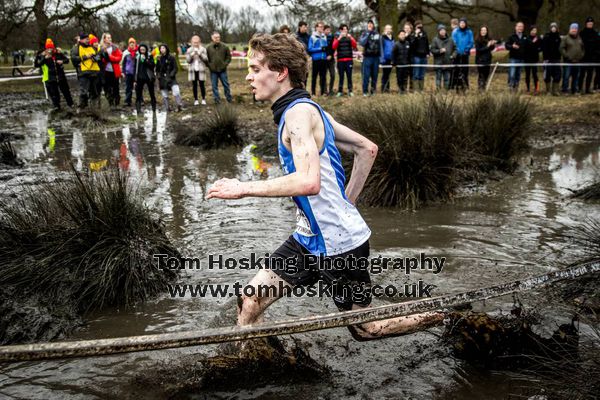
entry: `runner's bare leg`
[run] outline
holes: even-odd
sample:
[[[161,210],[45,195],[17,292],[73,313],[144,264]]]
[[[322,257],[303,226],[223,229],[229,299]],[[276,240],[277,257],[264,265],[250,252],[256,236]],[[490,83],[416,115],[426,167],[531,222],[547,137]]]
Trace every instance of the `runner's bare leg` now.
[[[281,278],[271,270],[267,269],[261,269],[248,284],[255,287],[255,296],[243,296],[238,299],[238,325],[245,325],[259,323],[263,322],[264,312],[267,308],[283,295],[279,292],[276,297],[270,296],[266,297],[257,295],[259,294],[258,285],[264,285],[275,286],[278,290],[281,282],[291,290],[292,286]]]

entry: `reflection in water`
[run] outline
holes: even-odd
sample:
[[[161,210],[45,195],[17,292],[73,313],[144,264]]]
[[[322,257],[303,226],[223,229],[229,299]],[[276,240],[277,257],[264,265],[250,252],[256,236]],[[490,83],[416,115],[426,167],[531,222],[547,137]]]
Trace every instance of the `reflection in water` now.
[[[485,192],[410,213],[386,209],[361,209],[374,234],[371,239],[372,253],[390,256],[412,256],[420,252],[449,258],[444,271],[436,276],[416,273],[409,276],[391,270],[374,276],[373,282],[398,285],[420,279],[437,286],[436,295],[520,278],[547,270],[549,263],[570,262],[577,250],[568,248],[561,237],[564,231],[600,210],[596,204],[565,200],[566,188],[576,188],[590,180],[598,167],[600,144],[596,144],[555,146],[553,154],[538,150],[534,156],[547,160],[550,170],[522,172],[498,182],[490,182]],[[166,224],[169,234],[186,255],[204,258],[211,252],[233,257],[273,251],[291,232],[294,225],[294,206],[288,198],[246,198],[234,201],[205,200],[207,188],[218,178],[260,179],[281,175],[279,168],[252,156],[250,148],[207,151],[173,145],[166,114],[147,112],[144,117],[117,129],[85,132],[48,122],[41,112],[14,121],[14,130],[24,134],[24,139],[13,142],[19,155],[29,163],[33,177],[49,165],[60,171],[73,162],[79,169],[88,164],[91,170],[100,170],[112,162],[128,172],[148,191],[145,201],[156,209]],[[436,349],[436,339],[425,334],[360,344],[352,342],[345,330],[335,329],[296,336],[314,343],[313,356],[322,357],[335,369],[342,371],[335,386],[349,388],[360,397],[423,397],[423,393],[431,393],[457,379],[460,367],[445,355],[435,354],[420,364],[410,361],[415,347]],[[212,352],[213,346],[81,360],[14,364],[2,370],[0,377],[0,393],[31,398],[80,398],[124,386],[131,376],[148,368],[144,362],[197,352]],[[234,312],[225,298],[173,299],[164,298],[129,311],[109,310],[91,315],[89,328],[76,334],[80,338],[108,337],[205,328],[227,307]],[[281,319],[336,311],[328,299],[286,299],[275,304],[268,312],[269,319]],[[255,271],[221,270],[191,271],[181,279],[185,283],[231,283],[249,280]],[[305,388],[304,394],[333,393],[326,383]],[[502,398],[503,389],[486,394],[486,398]],[[17,187],[16,178],[9,177],[0,184]],[[482,379],[472,385],[489,385],[489,381]],[[410,370],[412,374],[398,374],[398,368]],[[366,387],[358,382],[373,382]]]

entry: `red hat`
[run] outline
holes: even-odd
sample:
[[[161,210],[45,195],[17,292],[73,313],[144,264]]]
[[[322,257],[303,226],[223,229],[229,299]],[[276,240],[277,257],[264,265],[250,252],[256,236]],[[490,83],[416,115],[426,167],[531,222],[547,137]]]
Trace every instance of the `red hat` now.
[[[95,36],[90,34],[90,45],[92,45],[96,43],[98,43],[98,38]]]
[[[53,43],[52,39],[48,38],[47,37],[45,45],[45,49],[54,49],[55,47],[54,43]]]

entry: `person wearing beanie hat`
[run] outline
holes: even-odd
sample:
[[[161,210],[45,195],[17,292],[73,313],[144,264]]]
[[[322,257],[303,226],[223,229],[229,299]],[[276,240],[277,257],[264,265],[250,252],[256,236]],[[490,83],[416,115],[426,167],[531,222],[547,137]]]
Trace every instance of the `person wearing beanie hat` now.
[[[552,64],[557,64],[561,62],[561,55],[560,51],[561,37],[558,28],[558,24],[553,21],[550,25],[550,30],[543,36],[542,43],[542,53],[544,65],[544,80],[547,94],[558,95],[561,76],[561,67]]]
[[[479,65],[477,68],[478,70],[478,87],[480,91],[484,91],[487,85],[490,73],[490,65],[492,61],[492,52],[495,48],[497,42],[491,38],[489,29],[486,25],[482,25],[475,41],[475,46],[476,52],[475,63]]]
[[[537,64],[539,61],[539,55],[542,49],[541,46],[542,41],[539,36],[535,24],[529,27],[529,35],[527,36],[527,40],[525,48],[525,64]],[[524,67],[526,76],[525,80],[526,84],[527,92],[530,93],[531,87],[531,78],[533,78],[534,90],[533,94],[535,95],[539,94],[539,88],[538,69],[537,65],[529,65]]]
[[[600,37],[598,31],[594,27],[594,21],[592,17],[587,17],[584,29],[581,30],[580,35],[584,45],[585,53],[582,62],[585,63],[598,63],[600,60],[599,54],[600,50]],[[579,86],[584,94],[591,94],[592,75],[596,69],[596,77],[598,80],[598,72],[600,72],[600,68],[592,66],[581,66],[581,74],[579,78]]]
[[[452,38],[456,44],[457,52],[455,63],[459,65],[464,65],[469,64],[469,60],[470,52],[474,45],[474,36],[472,31],[467,24],[467,19],[463,17],[459,21],[459,27],[452,34]],[[461,67],[455,68],[454,72],[455,74],[452,80],[452,87],[456,87],[457,89],[464,90],[469,87],[469,82],[468,78],[469,72],[469,67],[465,66]]]
[[[514,65],[510,66],[509,69],[508,83],[509,87],[512,91],[517,91],[519,86],[521,69],[522,68],[519,64],[523,64],[525,57],[525,52],[527,44],[527,37],[524,32],[524,23],[520,21],[515,24],[515,31],[508,39],[505,44],[505,48],[509,50],[509,63]]]
[[[570,26],[569,33],[561,40],[560,51],[563,58],[563,62],[570,64],[563,67],[563,74],[562,93],[569,93],[569,83],[570,85],[570,92],[574,94],[579,92],[579,77],[581,68],[577,64],[581,62],[585,54],[585,50],[582,38],[579,34],[579,27],[577,23],[572,23]]]
[[[134,83],[135,79],[135,61],[136,55],[138,48],[136,40],[132,37],[128,41],[128,45],[127,49],[123,52],[121,65],[121,69],[125,76],[125,106],[131,107],[132,103],[132,99]]]
[[[98,84],[100,68],[98,63],[100,59],[97,49],[93,46],[92,41],[97,42],[97,38],[91,34],[84,34],[80,36],[78,51],[78,59],[80,63],[80,73],[79,77],[80,93],[80,99],[79,106],[81,110],[88,106],[88,100],[96,101],[99,97]]]
[[[68,64],[69,60],[67,56],[63,54],[61,49],[56,47],[52,39],[47,38],[45,42],[44,50],[39,52],[34,62],[34,66],[42,70],[42,80],[47,93],[51,100],[55,110],[60,110],[60,93],[62,93],[69,108],[73,106],[73,102],[68,83],[64,70],[64,64]]]
[[[439,65],[448,65],[453,63],[457,53],[456,46],[453,40],[447,32],[445,25],[439,24],[437,27],[438,34],[432,39],[431,52],[434,58],[434,64]],[[436,74],[435,81],[437,90],[442,89],[442,83],[444,89],[448,90],[450,87],[450,81],[452,68],[445,66],[447,67],[440,67],[435,70]]]
[[[363,48],[362,79],[363,96],[372,95],[376,92],[376,88],[378,75],[381,50],[380,45],[380,34],[376,29],[373,21],[369,20],[367,23],[367,30],[362,33],[359,39],[359,43]],[[371,87],[369,88],[369,82]]]

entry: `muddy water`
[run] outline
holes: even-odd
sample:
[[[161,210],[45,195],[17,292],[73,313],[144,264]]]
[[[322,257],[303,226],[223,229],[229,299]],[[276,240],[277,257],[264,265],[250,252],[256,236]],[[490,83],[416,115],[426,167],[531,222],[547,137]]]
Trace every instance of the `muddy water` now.
[[[561,145],[531,152],[517,173],[446,204],[430,206],[413,213],[379,209],[361,209],[372,230],[372,254],[397,257],[414,256],[422,252],[430,256],[448,257],[443,271],[436,275],[426,272],[407,275],[399,271],[388,271],[372,276],[375,283],[399,286],[421,279],[436,286],[433,295],[454,292],[542,273],[575,259],[580,253],[561,236],[591,215],[600,213],[600,206],[567,199],[568,189],[577,188],[591,179],[600,166],[600,141],[593,143]],[[20,170],[0,170],[0,196],[18,193],[23,184],[33,184],[59,170],[66,170],[71,162],[78,168],[98,168],[112,162],[129,171],[148,192],[147,201],[166,223],[170,235],[187,256],[206,259],[209,253],[240,257],[274,250],[291,232],[295,222],[293,203],[288,199],[250,198],[234,201],[204,200],[208,186],[220,177],[237,177],[244,180],[278,176],[281,170],[252,158],[248,148],[205,152],[173,145],[165,114],[161,113],[133,122],[125,120],[122,126],[90,132],[76,131],[38,111],[23,116],[0,117],[4,129],[24,136],[13,144],[28,166]],[[452,358],[436,336],[438,330],[363,344],[353,341],[345,328],[296,335],[314,358],[333,369],[333,381],[289,386],[269,386],[254,390],[210,393],[211,398],[282,398],[477,398],[504,399],[519,390],[504,373],[479,370]],[[13,364],[0,366],[0,397],[31,398],[153,398],[152,394],[128,385],[131,378],[155,369],[158,361],[176,361],[179,356],[195,353],[214,354],[215,346],[190,348],[74,360]],[[229,298],[170,298],[166,292],[162,298],[130,311],[109,310],[89,316],[89,325],[74,338],[97,338],[167,332],[233,324],[234,307]],[[335,308],[329,299],[299,298],[281,300],[268,310],[268,319],[279,319],[335,312]],[[190,272],[180,278],[182,283],[242,283],[252,278],[252,270],[204,270]],[[503,298],[477,306],[488,310],[509,309],[513,298]],[[376,299],[376,304],[392,300]]]

